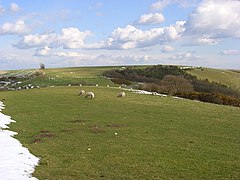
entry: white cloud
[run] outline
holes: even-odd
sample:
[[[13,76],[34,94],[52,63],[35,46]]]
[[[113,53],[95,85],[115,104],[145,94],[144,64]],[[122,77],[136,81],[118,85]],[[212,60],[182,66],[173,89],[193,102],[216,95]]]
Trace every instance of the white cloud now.
[[[181,60],[188,61],[199,59],[203,59],[202,57],[198,56],[191,52],[177,52],[179,53],[172,54],[167,57],[166,58],[166,59],[175,60]]]
[[[196,44],[201,45],[213,45],[218,44],[218,40],[211,38],[210,38],[206,36],[202,36],[204,37],[200,37],[196,38]]]
[[[169,45],[164,45],[166,46],[162,46],[164,47],[160,50],[164,53],[167,53],[175,51],[174,50],[174,48],[173,47]]]
[[[225,50],[221,52],[221,54],[226,55],[240,55],[240,51],[238,50]]]
[[[46,46],[42,48],[38,48],[36,51],[35,56],[47,56],[51,50],[52,49],[47,46]]]
[[[238,0],[203,0],[200,4],[196,9],[196,10],[189,15],[189,18],[186,24],[186,32],[191,35],[207,36],[210,38],[240,38],[240,1]]]
[[[155,24],[159,24],[163,22],[164,21],[164,17],[163,14],[159,13],[152,13],[148,14],[145,14],[140,17],[137,23],[143,25]]]
[[[79,29],[71,27],[70,28],[66,28],[62,29],[62,34],[60,38],[60,44],[64,45],[63,46],[63,48],[67,48],[71,49],[76,48],[84,48],[85,43],[84,42],[85,38],[91,35],[91,33],[92,32],[88,31],[81,32]]]
[[[18,4],[14,3],[11,3],[10,6],[10,11],[15,12],[19,12],[20,10],[20,6],[19,8]]]
[[[219,43],[220,41],[219,39],[211,38],[208,36],[201,36],[196,35],[192,36],[186,36],[181,39],[184,41],[183,46],[194,46],[209,45],[215,45]]]
[[[25,49],[39,47],[44,47],[46,46],[51,47],[58,46],[53,44],[56,44],[58,37],[56,33],[48,33],[50,34],[32,35],[33,34],[26,35],[16,44],[13,46],[17,47],[21,49]]]
[[[87,31],[81,32],[79,29],[71,27],[69,28],[63,28],[60,34],[54,33],[47,33],[39,35],[32,35],[32,34],[24,36],[15,46],[21,49],[33,48],[38,47],[43,47],[47,46],[51,48],[57,48],[62,47],[66,49],[83,48],[87,48],[87,44],[84,43],[85,38],[91,35],[91,31]]]
[[[76,28],[71,28],[73,27],[62,29],[61,34],[51,33],[49,34],[35,35],[30,34],[25,36],[14,46],[22,49],[27,48],[43,47],[47,46],[51,48],[57,48],[62,47],[65,49],[73,49],[77,48],[84,49],[130,49],[146,47],[167,42],[173,41],[179,38],[184,30],[184,21],[178,21],[175,25],[171,25],[167,27],[161,28],[154,28],[145,31],[137,28],[131,25],[128,25],[124,28],[118,28],[113,31],[107,40],[95,43],[86,43],[85,39],[93,34],[89,31],[85,31],[83,32]]]
[[[183,21],[177,21],[175,25],[171,25],[167,27],[161,28],[153,28],[149,30],[144,30],[146,31],[137,28],[131,25],[128,25],[124,28],[118,28],[113,31],[108,39],[109,40],[102,44],[107,44],[109,45],[101,48],[110,49],[127,49],[140,48],[152,46],[157,44],[161,44],[165,42],[168,42],[173,41],[181,37],[181,33],[185,31],[184,26],[185,22]]]
[[[156,11],[161,11],[169,5],[173,3],[175,3],[179,5],[180,7],[187,8],[193,6],[195,6],[197,1],[199,0],[159,0],[157,1],[150,6],[151,10]]]
[[[27,26],[26,26],[24,21],[22,20],[18,20],[14,23],[11,23],[7,22],[0,26],[0,35],[4,35],[9,34],[7,35],[20,34],[24,34],[30,31],[30,28]]]
[[[156,2],[151,5],[151,9],[154,10],[158,10],[162,11],[165,7],[171,3],[171,1],[169,0],[160,0]]]

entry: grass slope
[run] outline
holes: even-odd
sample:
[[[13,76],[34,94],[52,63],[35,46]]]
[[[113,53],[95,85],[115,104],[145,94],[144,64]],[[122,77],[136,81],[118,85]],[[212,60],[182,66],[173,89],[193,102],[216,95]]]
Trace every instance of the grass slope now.
[[[19,86],[23,86],[28,84],[32,84],[34,86],[39,86],[43,87],[50,86],[59,86],[76,85],[82,84],[85,85],[94,85],[94,87],[97,83],[98,85],[103,86],[109,85],[114,86],[114,84],[108,79],[107,79],[101,75],[102,72],[116,67],[79,67],[75,68],[73,67],[71,68],[54,68],[46,69],[44,70],[45,74],[40,76],[38,76],[32,79],[26,80],[25,81],[17,85]],[[8,71],[5,75],[5,76],[9,76],[24,75],[34,72],[36,72],[36,70],[15,70],[13,71]]]
[[[197,76],[198,79],[203,79],[201,80],[208,79],[211,83],[212,81],[217,82],[226,85],[231,88],[240,92],[240,73],[235,71],[236,72],[229,70],[224,70],[216,69],[206,68],[198,69],[200,68],[195,68],[192,70],[186,71],[189,73],[195,76]]]
[[[92,100],[87,100],[77,95],[80,89],[79,87],[56,87],[48,88],[6,92],[0,92],[0,100],[5,98],[4,102],[7,106],[4,113],[12,116],[17,122],[10,125],[11,129],[19,133],[17,137],[31,152],[41,158],[41,162],[33,175],[40,179],[99,179],[103,178],[108,179],[240,179],[240,124],[239,120],[240,114],[239,108],[227,106],[223,106],[167,97],[160,97],[149,95],[142,95],[128,92],[125,98],[115,98],[120,89],[103,87],[82,87],[82,89],[95,92],[96,98]]]

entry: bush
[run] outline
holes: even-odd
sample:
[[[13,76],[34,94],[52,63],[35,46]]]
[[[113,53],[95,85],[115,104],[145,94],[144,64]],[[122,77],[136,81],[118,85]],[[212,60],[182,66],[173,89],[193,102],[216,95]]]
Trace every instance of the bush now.
[[[116,84],[122,85],[123,84],[127,85],[127,86],[132,84],[131,81],[129,81],[123,78],[115,78],[110,80]]]
[[[176,93],[183,92],[191,92],[193,91],[193,87],[191,83],[186,79],[185,78],[171,75],[166,75],[160,83],[161,88],[160,89],[165,93],[172,95]]]
[[[197,100],[205,102],[213,103],[217,104],[228,105],[240,107],[240,99],[229,96],[224,95],[219,93],[209,93],[191,92],[183,92],[179,93],[174,94],[179,97],[185,98],[193,100]]]

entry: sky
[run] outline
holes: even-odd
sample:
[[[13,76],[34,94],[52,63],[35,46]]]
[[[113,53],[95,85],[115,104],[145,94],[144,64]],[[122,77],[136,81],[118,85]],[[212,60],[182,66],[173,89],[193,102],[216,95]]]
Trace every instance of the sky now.
[[[46,68],[57,67],[96,66],[158,64],[183,65],[209,67],[225,69],[240,69],[240,0],[90,0],[86,1],[80,0],[50,0],[46,1],[40,0],[0,0],[0,70],[19,69],[38,68],[40,63],[44,63]]]

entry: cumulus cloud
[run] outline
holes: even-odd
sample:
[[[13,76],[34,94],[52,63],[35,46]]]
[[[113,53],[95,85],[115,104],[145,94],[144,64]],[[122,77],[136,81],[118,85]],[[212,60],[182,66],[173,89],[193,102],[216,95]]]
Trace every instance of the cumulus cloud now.
[[[9,34],[7,35],[20,34],[24,34],[30,31],[30,29],[25,23],[23,20],[18,20],[14,23],[11,23],[7,22],[0,26],[0,35],[4,35]]]
[[[33,48],[38,47],[43,47],[47,46],[51,48],[57,48],[62,47],[66,49],[82,48],[86,48],[84,41],[86,37],[90,36],[92,32],[88,31],[83,32],[76,28],[71,27],[69,28],[63,28],[60,34],[54,33],[37,34],[37,35],[30,34],[23,37],[15,46],[21,49]]]
[[[166,53],[173,52],[174,50],[174,48],[173,47],[169,45],[167,45],[163,46],[163,48],[161,50],[161,52]]]
[[[153,28],[149,30],[144,30],[146,31],[137,28],[131,25],[128,25],[124,28],[118,28],[113,31],[108,39],[109,40],[104,43],[106,46],[101,48],[111,49],[126,49],[141,48],[151,46],[158,44],[161,44],[165,42],[170,42],[177,39],[181,37],[181,33],[185,31],[184,26],[185,22],[183,21],[177,21],[175,25],[171,25],[167,27],[159,28]]]
[[[137,24],[145,25],[154,24],[159,24],[163,22],[164,21],[164,17],[163,14],[159,13],[148,13],[150,14],[145,14],[141,16],[137,22]]]
[[[207,36],[210,38],[226,38],[231,37],[236,38],[240,38],[240,1],[238,0],[203,0],[200,4],[196,9],[196,10],[191,13],[186,24],[186,32],[191,35],[196,35]]]
[[[39,35],[39,34],[34,35],[32,34],[26,35],[16,44],[14,46],[21,49],[25,49],[39,47],[46,47],[44,46],[52,47],[56,46],[55,47],[58,45],[55,45],[57,41],[58,43],[58,37],[56,33],[50,33],[48,34],[43,34]]]
[[[77,48],[84,49],[129,49],[146,47],[167,42],[173,41],[179,38],[184,30],[184,21],[178,21],[175,25],[171,25],[167,27],[161,28],[153,28],[149,30],[142,30],[135,27],[131,25],[127,25],[127,26],[123,28],[119,28],[115,29],[107,39],[103,41],[94,43],[86,43],[85,39],[93,34],[89,31],[83,31],[83,32],[76,28],[68,28],[62,29],[61,34],[51,33],[50,34],[32,35],[32,34],[24,36],[15,46],[22,49],[27,48],[43,47],[47,46],[51,48],[57,48],[62,47],[65,49],[73,49]]]
[[[238,50],[225,50],[220,53],[223,55],[240,55],[240,51]]]
[[[85,38],[91,35],[91,33],[92,32],[88,31],[81,32],[79,29],[71,27],[72,28],[68,28],[62,29],[62,34],[60,38],[60,42],[63,46],[63,48],[67,48],[71,49],[76,48],[84,48],[84,42]]]
[[[19,12],[20,10],[20,9],[19,5],[15,3],[11,3],[10,6],[10,11],[13,12]]]

